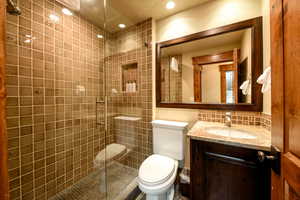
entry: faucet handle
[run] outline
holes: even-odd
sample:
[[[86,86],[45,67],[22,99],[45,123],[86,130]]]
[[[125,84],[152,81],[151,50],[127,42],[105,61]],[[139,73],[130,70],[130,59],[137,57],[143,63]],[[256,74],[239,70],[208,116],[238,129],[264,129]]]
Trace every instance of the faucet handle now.
[[[227,127],[231,127],[231,121],[232,119],[231,112],[226,112],[225,115],[225,124]]]

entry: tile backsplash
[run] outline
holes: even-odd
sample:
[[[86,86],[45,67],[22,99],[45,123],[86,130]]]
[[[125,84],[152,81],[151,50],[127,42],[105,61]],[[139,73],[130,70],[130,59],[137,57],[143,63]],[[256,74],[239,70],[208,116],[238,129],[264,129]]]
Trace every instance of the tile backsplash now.
[[[232,116],[232,123],[234,124],[249,125],[260,126],[268,130],[271,130],[271,115],[263,114],[265,113],[256,112],[252,112],[232,111],[218,111],[204,110],[200,110],[198,115],[198,119],[202,121],[216,122],[225,123],[225,113],[227,112],[231,112]]]

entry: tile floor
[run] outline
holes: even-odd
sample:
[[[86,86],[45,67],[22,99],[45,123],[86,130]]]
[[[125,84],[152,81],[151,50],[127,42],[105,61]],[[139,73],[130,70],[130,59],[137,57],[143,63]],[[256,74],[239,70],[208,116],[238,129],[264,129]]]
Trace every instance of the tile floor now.
[[[188,198],[181,195],[179,189],[179,188],[177,185],[176,188],[175,193],[174,200],[190,200]],[[136,200],[146,200],[146,198],[145,194],[140,194],[142,195],[138,196]]]
[[[59,193],[50,199],[51,200],[120,200],[125,199],[130,192],[138,185],[136,179],[138,172],[136,169],[128,167],[114,161],[107,169],[107,181],[108,185],[107,190],[107,199],[106,199],[105,195],[106,191],[105,184],[105,172],[103,169],[95,171],[88,176],[84,178],[73,186]],[[126,188],[123,187],[126,186]]]
[[[107,198],[105,195],[106,191],[105,184],[105,173],[104,169],[98,170],[92,173],[88,176],[84,178],[73,186],[59,193],[49,200],[124,200],[133,190],[137,185],[137,180],[138,170],[121,164],[117,162],[114,162],[108,166],[107,171],[107,180],[108,184],[107,191]],[[181,196],[177,186],[175,195],[174,200],[188,200],[188,198]],[[140,194],[136,200],[146,200],[145,194]]]

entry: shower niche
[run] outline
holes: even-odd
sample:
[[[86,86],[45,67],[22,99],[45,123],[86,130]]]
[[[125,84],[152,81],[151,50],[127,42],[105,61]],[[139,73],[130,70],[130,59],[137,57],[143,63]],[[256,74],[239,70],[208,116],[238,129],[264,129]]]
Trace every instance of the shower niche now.
[[[138,91],[138,63],[129,63],[131,64],[122,65],[122,91],[126,93],[134,93]]]

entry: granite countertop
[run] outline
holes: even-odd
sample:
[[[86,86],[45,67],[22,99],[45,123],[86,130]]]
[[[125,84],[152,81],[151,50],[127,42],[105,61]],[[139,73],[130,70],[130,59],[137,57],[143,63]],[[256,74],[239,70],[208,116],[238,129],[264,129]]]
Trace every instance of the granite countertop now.
[[[226,127],[224,123],[197,121],[188,132],[187,136],[191,138],[191,139],[204,141],[225,144],[240,147],[242,147],[259,150],[270,151],[271,147],[271,133],[265,129],[260,127],[253,126],[239,125],[233,124],[231,128]],[[230,129],[227,133],[230,133],[227,135],[221,135],[213,134],[208,132],[209,129],[214,129],[214,128],[227,130]],[[231,130],[245,131],[248,137],[243,138],[239,138],[234,135],[239,133],[229,131]]]

